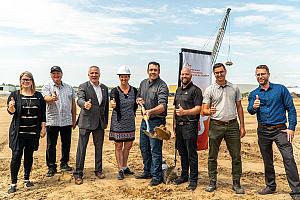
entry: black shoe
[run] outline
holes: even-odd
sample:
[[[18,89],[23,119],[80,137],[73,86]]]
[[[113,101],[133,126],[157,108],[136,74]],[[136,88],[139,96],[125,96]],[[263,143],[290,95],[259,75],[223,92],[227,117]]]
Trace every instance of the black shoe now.
[[[152,176],[148,174],[143,173],[141,174],[136,176],[135,178],[138,179],[151,179],[152,177]]]
[[[214,192],[212,191],[216,190],[216,181],[212,181],[212,179],[209,184],[205,189],[206,192]]]
[[[60,170],[63,172],[67,171],[71,171],[74,169],[67,164],[64,164],[60,166]]]
[[[124,174],[127,175],[133,175],[135,173],[133,172],[127,167],[124,169]]]
[[[57,171],[58,170],[50,168],[46,174],[46,177],[50,177],[54,176]]]
[[[240,180],[233,180],[233,184],[232,188],[236,193],[237,194],[245,194],[245,192],[243,188],[242,188],[240,184]]]
[[[300,194],[290,194],[290,196],[291,196],[293,200],[300,200]]]
[[[275,188],[271,188],[267,186],[261,190],[257,192],[258,194],[263,195],[272,194],[276,192],[276,189]]]
[[[149,186],[156,186],[162,183],[162,180],[158,180],[152,179],[149,184]]]
[[[123,180],[124,178],[124,172],[125,171],[121,170],[118,172],[117,179],[119,180]]]
[[[188,178],[180,177],[173,182],[177,185],[179,185],[183,183],[188,182]]]
[[[18,190],[15,188],[17,188],[16,184],[15,186],[11,186],[8,191],[8,194],[14,193]]]
[[[35,186],[34,185],[31,181],[27,180],[25,180],[24,183],[25,187],[28,188]]]
[[[188,190],[192,190],[193,191],[197,188],[197,184],[195,183],[190,183],[187,188]]]

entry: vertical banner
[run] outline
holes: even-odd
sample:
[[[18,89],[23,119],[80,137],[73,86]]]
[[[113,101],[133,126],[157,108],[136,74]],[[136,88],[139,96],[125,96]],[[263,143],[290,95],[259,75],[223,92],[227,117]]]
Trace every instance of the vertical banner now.
[[[203,94],[206,88],[211,84],[212,80],[211,54],[211,52],[202,51],[190,49],[186,49],[182,48],[180,55],[179,71],[178,82],[178,88],[181,84],[180,79],[180,72],[183,66],[187,66],[190,67],[192,74],[192,82],[196,85],[201,89]],[[208,137],[209,121],[209,117],[201,114],[200,119],[198,125],[198,131],[197,150],[204,150],[208,149]]]

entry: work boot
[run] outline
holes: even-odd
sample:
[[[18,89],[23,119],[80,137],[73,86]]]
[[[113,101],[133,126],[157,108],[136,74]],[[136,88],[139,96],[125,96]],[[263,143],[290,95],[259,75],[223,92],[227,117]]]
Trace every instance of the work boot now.
[[[258,194],[263,195],[272,194],[276,192],[276,188],[271,188],[268,186],[267,186],[261,190],[257,192]]]
[[[212,191],[216,190],[216,181],[210,180],[210,183],[209,184],[205,189],[206,192],[214,192]]]
[[[243,188],[242,188],[240,184],[240,180],[233,180],[233,184],[232,188],[236,193],[237,194],[244,194],[245,192]]]

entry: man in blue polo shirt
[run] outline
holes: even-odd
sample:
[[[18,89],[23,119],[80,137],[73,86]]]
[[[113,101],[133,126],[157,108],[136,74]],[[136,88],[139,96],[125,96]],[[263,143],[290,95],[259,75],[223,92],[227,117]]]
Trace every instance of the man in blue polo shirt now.
[[[272,145],[274,140],[283,158],[284,165],[289,185],[292,191],[290,194],[293,199],[300,199],[299,193],[300,191],[300,186],[298,170],[294,158],[293,154],[292,141],[294,137],[295,128],[297,123],[295,106],[294,106],[292,97],[285,86],[278,84],[270,83],[269,78],[270,77],[269,68],[265,65],[260,65],[256,67],[256,77],[260,86],[250,93],[248,99],[248,112],[252,115],[257,114],[258,128],[258,143],[263,158],[265,169],[265,177],[266,187],[259,191],[258,194],[264,195],[273,193],[276,191],[275,172],[273,162],[273,154]],[[286,110],[288,113],[288,120],[289,124],[287,128],[286,124],[287,120],[286,115]]]

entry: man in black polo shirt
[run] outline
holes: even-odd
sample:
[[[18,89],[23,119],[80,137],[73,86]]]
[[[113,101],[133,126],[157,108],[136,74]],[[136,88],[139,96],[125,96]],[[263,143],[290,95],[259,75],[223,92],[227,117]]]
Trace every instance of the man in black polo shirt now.
[[[180,74],[181,86],[177,90],[175,96],[174,102],[175,108],[173,120],[173,128],[176,135],[176,145],[178,150],[181,157],[181,165],[182,169],[181,176],[174,183],[178,185],[188,181],[189,180],[188,190],[195,190],[197,186],[198,176],[198,163],[197,144],[198,122],[200,115],[201,107],[203,98],[201,89],[191,82],[192,76],[190,68],[186,67],[183,67]],[[190,177],[188,172],[190,168]]]

